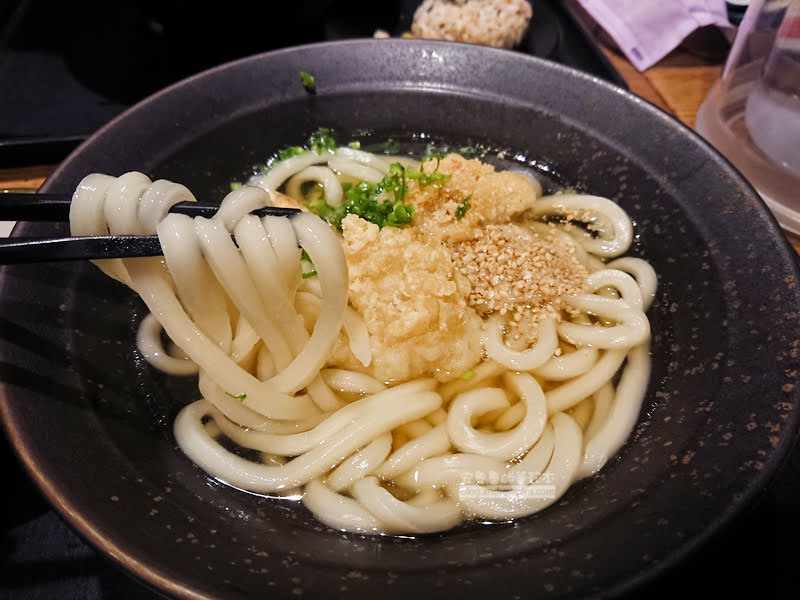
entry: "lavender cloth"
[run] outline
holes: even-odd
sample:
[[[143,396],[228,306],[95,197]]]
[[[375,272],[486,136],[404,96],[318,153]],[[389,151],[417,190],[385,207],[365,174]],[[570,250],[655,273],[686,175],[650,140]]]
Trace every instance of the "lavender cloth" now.
[[[615,42],[619,48],[639,71],[649,68],[674,49],[693,31],[703,26],[714,25],[724,28],[731,27],[724,0],[576,0],[580,5]]]

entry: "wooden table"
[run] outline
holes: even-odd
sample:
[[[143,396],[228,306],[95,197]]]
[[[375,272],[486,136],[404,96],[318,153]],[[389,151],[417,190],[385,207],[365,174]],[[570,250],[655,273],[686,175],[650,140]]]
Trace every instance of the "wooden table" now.
[[[703,57],[701,52],[692,51],[682,47],[676,50],[654,66],[643,72],[638,72],[626,58],[614,50],[605,46],[601,46],[609,60],[625,80],[631,91],[671,114],[688,126],[693,127],[698,108],[721,73],[724,60],[718,52],[716,57]],[[25,167],[12,169],[0,169],[0,189],[18,188],[25,189],[38,189],[57,165],[33,165]],[[786,233],[787,238],[800,254],[800,237]]]

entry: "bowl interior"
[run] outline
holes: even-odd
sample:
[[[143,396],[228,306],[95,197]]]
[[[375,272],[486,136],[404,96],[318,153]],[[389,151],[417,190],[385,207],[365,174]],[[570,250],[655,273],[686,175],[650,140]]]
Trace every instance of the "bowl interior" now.
[[[798,367],[797,285],[793,256],[769,213],[735,171],[694,134],[653,107],[616,88],[563,67],[512,53],[464,45],[403,40],[381,40],[312,45],[237,61],[178,84],[134,107],[79,148],[46,184],[45,191],[68,191],[88,172],[119,174],[132,169],[185,184],[199,197],[218,198],[276,150],[302,141],[319,126],[331,127],[341,139],[383,140],[389,136],[408,144],[486,145],[514,164],[534,169],[550,187],[569,186],[614,199],[634,218],[637,238],[631,253],[651,261],[660,276],[657,297],[649,313],[653,333],[653,371],[647,397],[632,438],[598,475],[575,484],[559,502],[541,513],[514,523],[464,526],[447,533],[416,538],[365,537],[327,530],[296,503],[257,496],[221,485],[200,471],[175,447],[170,426],[178,409],[198,396],[194,378],[167,377],[151,369],[135,351],[134,335],[145,308],[135,295],[88,264],[54,264],[3,268],[0,302],[2,380],[0,404],[10,438],[50,500],[84,536],[148,584],[180,597],[246,597],[257,592],[323,594],[338,590],[398,597],[442,588],[470,597],[485,596],[501,581],[511,593],[578,597],[599,591],[627,589],[675,562],[752,498],[781,461],[797,432],[797,395],[791,375]],[[296,79],[301,67],[317,76],[318,93],[307,94]],[[64,227],[23,223],[16,235],[50,234]]]

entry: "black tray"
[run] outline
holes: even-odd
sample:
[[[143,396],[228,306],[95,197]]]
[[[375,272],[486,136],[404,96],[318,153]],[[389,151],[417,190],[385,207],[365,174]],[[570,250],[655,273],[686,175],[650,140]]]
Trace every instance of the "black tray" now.
[[[413,12],[420,0],[351,1],[315,0],[297,1],[278,15],[275,3],[254,3],[235,0],[225,1],[226,11],[186,11],[167,2],[86,1],[77,3],[53,3],[31,0],[0,4],[0,168],[59,162],[80,142],[130,105],[165,86],[194,73],[229,60],[281,47],[325,40],[372,36],[377,28],[398,36],[409,30]],[[560,0],[535,0],[533,24],[517,50],[581,69],[625,87],[625,82]]]

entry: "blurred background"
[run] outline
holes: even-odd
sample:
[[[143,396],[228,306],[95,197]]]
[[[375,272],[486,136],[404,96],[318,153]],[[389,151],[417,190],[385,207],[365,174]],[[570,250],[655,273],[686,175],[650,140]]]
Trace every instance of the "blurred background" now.
[[[294,45],[347,38],[372,37],[378,29],[396,37],[408,32],[419,0],[346,1],[324,0],[301,0],[285,3],[226,0],[224,8],[172,1],[94,0],[58,4],[41,0],[0,0],[0,168],[58,162],[81,140],[130,105],[169,84],[210,67],[248,55]],[[536,16],[517,49],[588,71],[624,86],[623,80],[561,1],[536,1]]]
[[[0,11],[0,166],[59,160],[80,140],[130,105],[169,84],[210,67],[251,54],[287,46],[343,37],[371,36],[376,26],[394,28],[402,10],[399,0],[338,2],[331,0],[306,0],[287,3],[226,1],[224,7],[176,1],[88,0],[67,3],[38,0],[1,0]]]

